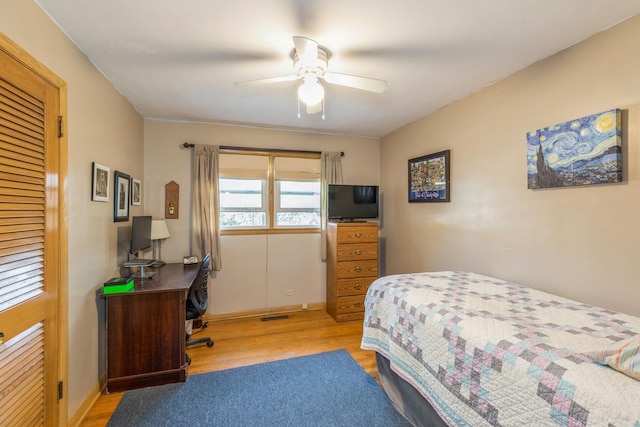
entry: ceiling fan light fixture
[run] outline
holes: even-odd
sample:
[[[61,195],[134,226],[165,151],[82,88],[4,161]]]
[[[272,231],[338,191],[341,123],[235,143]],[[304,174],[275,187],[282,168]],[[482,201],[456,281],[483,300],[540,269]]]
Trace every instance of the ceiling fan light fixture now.
[[[300,102],[305,104],[307,114],[315,114],[321,112],[324,120],[325,90],[319,79],[324,79],[324,83],[337,85],[377,93],[383,93],[387,88],[386,81],[373,78],[327,71],[331,52],[323,46],[319,46],[317,42],[309,38],[301,36],[293,36],[294,48],[290,54],[296,74],[240,82],[236,82],[235,86],[250,86],[275,83],[296,80],[301,80],[298,90],[298,117],[300,117]]]
[[[298,97],[301,102],[308,106],[313,106],[317,105],[322,102],[324,95],[324,89],[319,82],[317,77],[315,74],[309,73],[304,76],[303,81],[300,86],[298,90]]]

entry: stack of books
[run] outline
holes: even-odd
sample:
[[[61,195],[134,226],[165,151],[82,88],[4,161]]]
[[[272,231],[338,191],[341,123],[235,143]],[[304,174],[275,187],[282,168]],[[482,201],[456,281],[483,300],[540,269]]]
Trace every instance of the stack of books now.
[[[132,275],[128,277],[116,277],[109,280],[103,284],[103,294],[110,294],[128,292],[134,289],[134,279]]]

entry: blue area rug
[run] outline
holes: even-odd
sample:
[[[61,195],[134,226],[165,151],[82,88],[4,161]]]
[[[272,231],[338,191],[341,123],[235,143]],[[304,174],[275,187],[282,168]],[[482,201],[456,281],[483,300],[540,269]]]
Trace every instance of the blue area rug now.
[[[348,426],[379,427],[411,426],[394,408],[386,395],[377,384],[351,357],[346,350],[330,352],[209,373],[189,376],[185,383],[174,384],[129,391],[125,393],[108,424],[109,427],[128,426],[252,426]]]

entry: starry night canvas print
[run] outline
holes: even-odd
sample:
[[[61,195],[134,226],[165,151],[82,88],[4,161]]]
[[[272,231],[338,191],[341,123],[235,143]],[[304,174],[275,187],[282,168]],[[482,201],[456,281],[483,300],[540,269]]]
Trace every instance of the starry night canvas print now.
[[[613,109],[607,111],[530,132],[527,135],[528,188],[533,189],[622,182],[622,141],[621,110]]]

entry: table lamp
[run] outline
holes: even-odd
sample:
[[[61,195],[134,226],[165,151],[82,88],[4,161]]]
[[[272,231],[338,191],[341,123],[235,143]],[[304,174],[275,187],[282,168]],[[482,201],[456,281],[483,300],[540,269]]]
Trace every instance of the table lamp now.
[[[151,238],[153,246],[153,258],[158,261],[152,266],[159,267],[165,265],[165,262],[161,260],[161,248],[162,240],[170,237],[170,236],[165,220],[162,219],[158,220],[152,220],[151,229]]]

